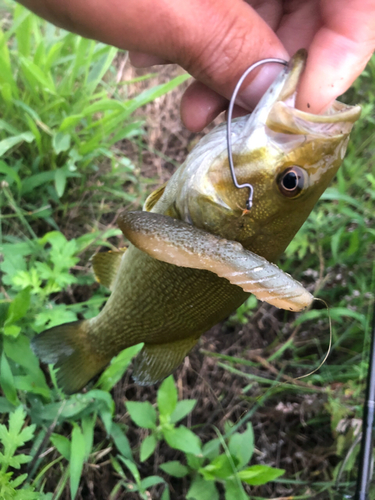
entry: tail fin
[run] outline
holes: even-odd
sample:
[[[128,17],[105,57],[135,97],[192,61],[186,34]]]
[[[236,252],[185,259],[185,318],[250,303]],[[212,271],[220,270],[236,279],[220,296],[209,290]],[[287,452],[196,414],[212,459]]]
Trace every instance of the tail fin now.
[[[54,364],[57,369],[57,380],[58,384],[66,394],[71,394],[79,391],[97,374],[109,363],[110,359],[92,351],[87,334],[88,330],[88,321],[75,321],[77,322],[68,323],[48,329],[32,339],[31,346],[35,354],[40,358],[42,362],[49,364]]]

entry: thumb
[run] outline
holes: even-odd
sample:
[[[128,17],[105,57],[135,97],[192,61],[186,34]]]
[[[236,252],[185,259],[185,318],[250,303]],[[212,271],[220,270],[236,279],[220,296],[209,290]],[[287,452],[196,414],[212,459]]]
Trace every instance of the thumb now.
[[[375,48],[375,0],[323,0],[321,3],[323,24],[321,28],[316,34],[310,46],[306,69],[302,77],[296,103],[297,107],[303,110],[318,113],[323,111],[340,95],[345,92],[364,69]]]

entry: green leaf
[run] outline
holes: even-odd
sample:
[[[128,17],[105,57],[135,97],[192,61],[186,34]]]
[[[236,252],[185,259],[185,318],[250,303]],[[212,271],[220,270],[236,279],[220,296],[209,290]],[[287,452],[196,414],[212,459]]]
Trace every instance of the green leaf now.
[[[333,321],[341,323],[345,322],[345,317],[350,317],[356,319],[365,329],[366,321],[366,315],[350,309],[342,307],[333,307],[329,309],[329,315]],[[293,324],[297,325],[309,320],[313,320],[317,318],[323,318],[328,317],[328,310],[324,309],[317,310],[313,310],[302,313]]]
[[[202,466],[204,462],[204,458],[202,456],[198,456],[190,453],[186,453],[186,457],[187,463],[190,468],[195,470],[199,470]]]
[[[204,457],[211,461],[219,455],[220,449],[220,439],[216,438],[204,444],[202,451]]]
[[[164,479],[159,476],[149,476],[141,481],[140,485],[140,489],[144,491],[145,490],[154,486],[158,484],[165,483]]]
[[[55,178],[55,171],[48,171],[46,172],[42,172],[28,177],[27,182],[23,183],[22,188],[21,194],[23,195],[27,194],[44,184],[47,184]]]
[[[106,431],[109,436],[111,433],[113,423],[112,416],[112,412],[108,411],[108,409],[106,408],[100,408],[99,410],[99,414],[102,421],[104,425]]]
[[[75,423],[72,434],[71,444],[70,463],[70,485],[71,499],[74,500],[77,493],[82,472],[85,458],[85,440],[80,427]]]
[[[342,201],[355,207],[359,209],[361,209],[361,203],[356,199],[347,194],[341,193],[339,192],[337,188],[331,187],[325,190],[320,199],[323,200],[333,200]]]
[[[196,455],[202,454],[200,438],[196,435],[189,429],[184,426],[181,426],[177,428],[167,428],[162,430],[164,437],[169,446],[176,449],[180,450],[186,453],[190,453]]]
[[[10,403],[14,405],[18,405],[19,401],[17,395],[13,374],[6,356],[3,351],[1,355],[0,368],[0,384],[4,394],[7,399]]]
[[[122,102],[111,99],[102,99],[95,102],[83,110],[83,116],[90,116],[96,113],[112,110],[123,111],[126,109],[126,105]]]
[[[8,326],[4,326],[3,331],[4,335],[6,336],[13,337],[17,337],[21,331],[21,327],[15,325],[12,325]]]
[[[64,132],[67,130],[73,129],[81,120],[84,116],[83,114],[74,114],[76,115],[71,115],[63,119],[63,120],[60,125],[59,130],[60,132]]]
[[[70,146],[71,137],[70,134],[64,133],[60,131],[56,133],[53,137],[52,141],[52,145],[57,156],[60,153],[68,150]]]
[[[254,435],[252,425],[248,422],[246,431],[242,433],[236,433],[231,436],[229,440],[228,447],[231,454],[237,461],[236,465],[240,468],[244,467],[250,460],[253,454],[254,450]]]
[[[157,442],[156,438],[154,434],[150,434],[152,435],[147,436],[142,442],[140,449],[140,461],[143,462],[147,460],[154,452],[156,447]]]
[[[219,494],[213,481],[205,481],[202,477],[198,477],[193,480],[193,482],[190,487],[186,496],[186,500],[219,500]]]
[[[29,375],[16,375],[14,378],[15,386],[17,390],[32,394],[38,394],[48,399],[50,396],[50,390],[46,384],[40,385],[35,382]]]
[[[89,407],[91,411],[97,411],[99,414],[101,410],[106,409],[110,416],[113,415],[114,407],[114,403],[110,394],[96,389],[90,391],[85,394],[75,394],[68,399],[62,402],[46,404],[38,415],[39,418],[49,421],[53,421],[57,415],[60,415],[61,419],[70,419],[81,413],[84,410]]]
[[[113,47],[106,47],[103,55],[96,63],[92,65],[86,81],[87,88],[90,93],[94,91],[98,84],[109,68],[118,51]]]
[[[174,477],[179,477],[177,478],[185,477],[189,472],[189,468],[182,464],[178,461],[171,461],[163,464],[159,466],[163,471],[170,475]]]
[[[4,174],[5,175],[9,178],[16,182],[18,190],[21,190],[22,184],[21,185],[21,180],[19,176],[16,171],[8,166],[4,161],[0,161],[0,174]]]
[[[63,196],[65,190],[66,184],[66,178],[67,180],[66,171],[62,168],[60,168],[55,170],[55,187],[57,194],[59,198]]]
[[[45,73],[33,62],[23,57],[20,57],[21,64],[26,77],[31,85],[39,84],[43,90],[47,90],[53,94],[55,94],[56,91],[54,83],[49,72]]]
[[[11,303],[9,307],[5,323],[5,325],[10,325],[14,323],[25,316],[30,304],[30,288],[28,287],[17,294],[13,301]]]
[[[274,480],[284,474],[285,470],[274,468],[264,465],[253,465],[243,470],[238,472],[238,477],[244,482],[250,485],[262,485]]]
[[[215,458],[212,462],[204,467],[205,468],[200,469],[200,472],[206,480],[211,480],[216,478],[221,479],[225,479],[231,476],[235,473],[232,464],[227,455],[221,454]]]
[[[152,405],[148,402],[131,402],[129,401],[125,403],[126,408],[129,413],[132,420],[140,427],[148,429],[156,429],[156,412]]]
[[[69,461],[71,454],[71,444],[68,438],[64,436],[59,434],[54,433],[50,436],[50,440],[52,444],[57,450],[65,459]]]
[[[5,353],[8,357],[21,366],[31,375],[32,383],[43,384],[46,389],[48,387],[44,384],[45,380],[44,375],[39,366],[39,360],[33,352],[30,346],[30,339],[23,334],[16,339],[5,338],[3,344]]]
[[[10,304],[6,302],[0,302],[0,325],[3,325],[5,322],[8,312],[9,306]],[[3,268],[1,268],[0,267],[1,271],[3,271]]]
[[[4,155],[8,150],[17,145],[22,143],[23,142],[31,143],[34,139],[34,135],[30,132],[26,132],[19,135],[11,137],[9,137],[0,141],[0,157]]]
[[[112,422],[111,429],[111,435],[118,450],[122,455],[122,456],[131,460],[133,459],[132,454],[131,448],[127,437],[121,428],[119,424]]]
[[[170,420],[173,424],[178,422],[188,415],[194,408],[197,402],[197,400],[193,399],[189,400],[184,400],[178,401],[174,410],[170,418]]]
[[[170,494],[168,485],[166,485],[161,496],[161,500],[170,500]]]
[[[125,458],[120,455],[118,457],[126,466],[129,469],[133,476],[137,484],[140,485],[141,481],[141,478],[139,472],[135,463],[131,460]]]
[[[129,115],[137,109],[142,106],[164,95],[178,86],[185,81],[191,77],[187,74],[183,74],[178,76],[167,82],[163,84],[147,89],[133,99],[128,102],[128,113]]]
[[[249,498],[246,494],[240,482],[235,480],[236,479],[230,479],[225,481],[225,500],[248,500]]]
[[[32,457],[22,454],[14,455],[17,449],[33,438],[35,427],[35,425],[27,426],[23,428],[26,416],[26,413],[20,405],[19,407],[10,414],[9,419],[8,430],[4,424],[0,424],[0,439],[2,446],[3,452],[0,453],[0,460],[2,473],[6,471],[9,466],[18,469],[22,466],[21,465],[30,461]]]
[[[102,374],[99,379],[96,385],[100,387],[104,391],[110,391],[114,386],[122,377],[129,365],[134,356],[142,349],[143,343],[133,346],[128,348],[120,352],[117,356],[113,358],[110,364]]]
[[[176,407],[177,401],[177,389],[176,389],[173,376],[171,375],[162,382],[157,393],[157,402],[160,415],[164,417],[168,417],[172,414]]]
[[[11,135],[19,135],[20,133],[20,131],[7,121],[0,119],[0,130],[4,130],[8,132]]]
[[[24,9],[21,16],[16,16],[16,12],[14,18],[21,21],[16,30],[16,34],[17,44],[18,50],[21,55],[26,57],[30,55],[31,48],[32,32],[32,14],[28,12],[26,16]]]
[[[87,460],[91,452],[93,444],[94,433],[94,429],[96,421],[96,413],[90,415],[86,415],[82,417],[82,431],[85,443],[85,460]]]
[[[4,397],[0,397],[0,413],[9,413],[13,411],[14,411],[15,407],[5,398]]]

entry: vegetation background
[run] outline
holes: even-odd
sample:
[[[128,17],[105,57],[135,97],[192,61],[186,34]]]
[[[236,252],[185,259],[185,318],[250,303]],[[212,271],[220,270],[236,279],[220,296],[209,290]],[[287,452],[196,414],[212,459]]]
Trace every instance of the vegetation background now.
[[[12,2],[0,0],[0,382],[0,499],[118,499],[161,498],[207,500],[340,498],[353,491],[360,432],[375,281],[374,250],[375,165],[374,59],[343,100],[363,105],[363,115],[353,132],[346,159],[336,178],[285,253],[280,265],[316,295],[328,302],[333,323],[333,347],[329,359],[318,372],[298,383],[292,379],[316,368],[327,349],[329,336],[327,310],[317,302],[312,310],[298,315],[277,310],[252,298],[224,323],[212,329],[175,374],[158,387],[144,388],[134,386],[127,368],[138,347],[123,351],[88,391],[67,398],[57,389],[53,367],[41,367],[30,349],[30,339],[48,326],[96,315],[109,294],[94,281],[89,259],[95,252],[124,245],[115,220],[124,208],[139,209],[150,191],[168,179],[198,138],[182,128],[177,107],[187,76],[177,68],[163,68],[156,74],[132,71],[125,52],[56,29]]]

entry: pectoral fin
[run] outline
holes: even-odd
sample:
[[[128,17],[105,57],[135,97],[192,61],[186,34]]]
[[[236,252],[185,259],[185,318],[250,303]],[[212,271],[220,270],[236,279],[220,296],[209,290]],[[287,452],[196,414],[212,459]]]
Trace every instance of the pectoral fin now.
[[[233,284],[241,287],[244,291],[252,293],[259,299],[283,309],[299,311],[311,304],[313,296],[288,274],[263,258],[245,249],[240,243],[228,240],[206,232],[179,220],[156,213],[136,212],[128,212],[118,218],[118,223],[125,236],[138,248],[156,259],[183,267],[208,270],[228,280]]]
[[[197,338],[190,337],[185,339],[174,342],[162,344],[145,344],[135,360],[135,367],[132,376],[136,383],[147,386],[162,380],[172,373],[182,362],[185,357],[198,341]]]
[[[167,183],[166,181],[165,183],[151,193],[147,198],[142,209],[148,212],[153,208],[156,203],[161,197],[165,190]]]
[[[100,252],[94,255],[91,260],[92,260],[93,270],[96,278],[99,283],[111,290],[121,262],[122,257],[127,248],[125,247],[116,251]]]

